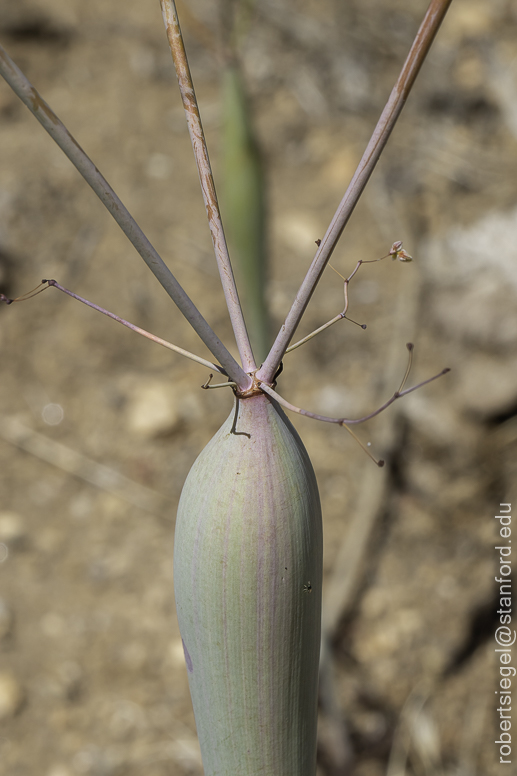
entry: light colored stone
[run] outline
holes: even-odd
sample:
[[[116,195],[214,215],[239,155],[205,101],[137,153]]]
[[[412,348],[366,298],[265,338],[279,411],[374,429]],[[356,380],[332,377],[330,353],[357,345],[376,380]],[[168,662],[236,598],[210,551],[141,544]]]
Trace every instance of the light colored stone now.
[[[43,633],[50,638],[59,638],[63,636],[66,631],[66,622],[62,616],[55,612],[47,612],[42,617],[40,621],[40,626]]]
[[[459,371],[458,380],[455,392],[462,401],[464,407],[469,411],[484,418],[498,416],[512,410],[517,405],[517,359],[504,359],[496,356],[478,352],[475,357],[467,362]]]
[[[173,160],[170,156],[160,153],[155,153],[150,155],[146,167],[146,172],[147,176],[153,179],[164,180],[170,178],[173,171],[174,164]]]
[[[285,246],[298,253],[302,253],[305,255],[313,255],[316,251],[315,241],[322,238],[325,230],[314,215],[306,212],[307,213],[286,213],[282,214],[282,219],[277,222],[277,227],[274,231]]]
[[[202,765],[200,749],[198,740],[194,737],[184,736],[175,740],[171,745],[172,755],[174,760],[182,765],[186,769],[199,769]]]
[[[14,512],[6,511],[0,512],[0,542],[5,543],[10,548],[19,548],[25,543],[26,537],[26,529],[24,520],[20,515]]]
[[[464,0],[464,2],[453,4],[447,16],[447,24],[443,27],[442,43],[446,42],[450,44],[457,43],[467,37],[474,37],[481,36],[485,38],[493,24],[504,11],[503,4],[493,0],[489,3],[484,0]]]
[[[120,699],[114,702],[109,723],[110,733],[118,740],[123,740],[135,735],[136,732],[145,729],[145,715],[141,706],[134,702],[124,699]]]
[[[191,384],[179,382],[172,384],[169,380],[165,381],[157,378],[150,378],[131,376],[127,382],[126,389],[128,393],[126,408],[126,417],[128,430],[139,437],[152,438],[174,434],[185,422],[198,421],[203,417],[203,408],[200,396],[193,392]]]
[[[342,191],[344,184],[350,180],[357,166],[358,160],[357,150],[352,146],[344,146],[335,153],[325,166],[324,171],[324,177],[328,184],[337,190]]]
[[[72,776],[71,772],[65,765],[57,764],[58,765],[53,765],[47,773],[46,776]]]
[[[490,213],[469,227],[452,229],[440,239],[431,239],[423,245],[420,252],[422,270],[428,282],[428,297],[433,315],[438,325],[452,339],[489,350],[514,348],[517,340],[517,306],[515,302],[517,294],[517,208],[505,212],[497,211]]]
[[[142,380],[134,388],[129,399],[126,412],[128,430],[140,436],[151,438],[160,435],[168,434],[174,431],[180,423],[181,419],[178,408],[175,404],[172,390],[162,382],[155,380]]]
[[[450,401],[450,393],[444,401],[417,391],[406,398],[405,402],[400,404],[400,410],[409,421],[414,429],[431,444],[438,447],[446,448],[459,443],[469,448],[467,455],[472,455],[479,436],[479,430],[476,425],[461,417],[455,410]],[[462,405],[463,385],[463,374],[461,368],[458,375],[455,370],[454,377],[461,382],[461,386],[454,385],[454,393],[459,395],[460,402]],[[452,375],[444,378],[451,380]]]
[[[7,672],[2,672],[0,675],[0,720],[4,720],[14,716],[21,708],[23,704],[25,696],[24,692],[20,684],[12,674]]]

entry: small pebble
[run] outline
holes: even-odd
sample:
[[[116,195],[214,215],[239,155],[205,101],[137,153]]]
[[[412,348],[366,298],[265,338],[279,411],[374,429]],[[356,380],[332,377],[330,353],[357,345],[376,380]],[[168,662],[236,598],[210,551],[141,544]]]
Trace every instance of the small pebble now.
[[[149,381],[145,380],[135,387],[129,399],[127,409],[127,425],[130,431],[142,437],[151,438],[173,432],[178,426],[181,420],[173,395],[168,385],[159,381]]]
[[[467,411],[484,418],[497,417],[511,412],[517,401],[517,365],[513,358],[484,353],[476,352],[471,359],[462,364],[455,392]]]
[[[25,696],[22,687],[14,676],[10,673],[6,672],[0,673],[0,720],[4,720],[14,716],[19,711],[23,704]]]
[[[53,638],[61,638],[66,632],[66,622],[62,616],[55,612],[47,612],[41,617],[40,626],[43,633],[47,636]]]
[[[8,511],[0,511],[0,542],[4,544],[10,549],[19,549],[25,544],[27,533],[23,518],[16,513]]]
[[[46,776],[72,776],[71,772],[66,766],[62,765],[53,765],[47,773]]]

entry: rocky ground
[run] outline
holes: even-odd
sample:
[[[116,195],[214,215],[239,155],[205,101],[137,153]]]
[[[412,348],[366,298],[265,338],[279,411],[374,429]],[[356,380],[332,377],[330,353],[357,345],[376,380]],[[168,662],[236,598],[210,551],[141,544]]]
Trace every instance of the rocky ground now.
[[[360,432],[389,463],[381,473],[341,429],[293,418],[314,463],[322,495],[325,536],[325,619],[329,650],[322,687],[319,776],[503,774],[495,741],[495,520],[501,502],[516,504],[517,329],[517,3],[513,0],[455,0],[389,146],[332,260],[341,273],[351,272],[357,260],[378,258],[399,238],[415,259],[411,264],[384,262],[363,267],[350,287],[351,314],[369,329],[339,324],[288,357],[278,390],[292,402],[325,414],[364,414],[393,394],[404,374],[407,341],[416,342],[412,383],[451,366],[452,373],[399,403]],[[172,576],[173,525],[181,486],[193,460],[231,410],[229,393],[200,391],[207,371],[150,343],[51,289],[30,302],[0,308],[0,775],[4,776],[195,776],[202,771],[174,607]],[[98,165],[225,343],[231,339],[158,2],[105,3],[98,0],[23,0],[0,4],[0,40]],[[426,0],[264,0],[256,5],[243,48],[243,67],[269,182],[270,309],[279,326],[376,122],[425,9]],[[0,86],[0,291],[16,297],[47,276],[178,345],[205,355],[204,348],[71,165],[3,82]],[[195,23],[188,21],[184,30],[216,176],[221,119],[218,63]],[[303,335],[343,309],[342,282],[328,270],[299,329]],[[218,3],[194,0],[188,6],[217,40]]]

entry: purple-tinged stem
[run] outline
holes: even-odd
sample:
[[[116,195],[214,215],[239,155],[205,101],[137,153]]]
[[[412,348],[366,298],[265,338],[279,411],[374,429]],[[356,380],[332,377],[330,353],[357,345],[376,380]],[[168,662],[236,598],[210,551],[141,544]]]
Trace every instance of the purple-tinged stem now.
[[[321,326],[302,339],[298,341],[287,349],[285,355],[293,351],[304,344],[309,341],[320,333],[339,321],[346,318],[346,307],[344,310],[326,323]],[[363,323],[362,328],[367,328]]]
[[[56,280],[51,279],[47,280],[43,280],[42,283],[47,283],[49,287],[54,287],[91,308],[107,316],[146,338],[194,361],[225,376],[225,371],[219,366],[213,363],[179,347],[137,326],[115,314],[78,295],[70,290],[62,286]]]
[[[449,372],[450,368],[446,368],[439,373],[410,388],[400,391],[395,392],[389,400],[376,410],[365,416],[358,419],[341,418],[337,418],[316,414],[293,405],[285,400],[268,385],[259,381],[258,385],[262,391],[266,393],[276,400],[279,404],[289,410],[316,420],[324,422],[332,423],[343,426],[347,425],[359,424],[371,419],[385,410],[398,399],[414,391],[435,380]]]
[[[236,384],[231,381],[228,381],[224,383],[210,384],[214,374],[210,374],[208,380],[200,387],[205,390],[225,387],[236,387]]]
[[[253,372],[256,367],[238,295],[226,241],[207,149],[198,106],[182,36],[174,0],[160,0],[164,22],[176,72],[199,176],[218,268],[229,313],[244,371]]]
[[[243,388],[250,387],[251,380],[220,340],[183,289],[143,232],[109,184],[71,134],[13,61],[0,45],[0,73],[18,96],[68,157],[108,210],[139,253],[147,265],[211,352],[221,364],[227,374]]]
[[[342,232],[352,213],[371,175],[407,99],[417,75],[425,59],[436,34],[452,0],[431,0],[430,4],[396,83],[350,184],[319,247],[309,270],[303,281],[292,306],[267,358],[257,373],[257,377],[267,383],[271,382],[276,372]]]

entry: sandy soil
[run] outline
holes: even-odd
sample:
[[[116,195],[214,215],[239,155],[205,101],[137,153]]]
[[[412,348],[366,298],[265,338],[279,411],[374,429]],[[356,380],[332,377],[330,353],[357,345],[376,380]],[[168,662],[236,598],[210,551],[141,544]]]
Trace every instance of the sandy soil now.
[[[407,341],[417,343],[412,383],[451,366],[451,374],[392,407],[360,432],[389,463],[381,473],[341,429],[293,418],[315,466],[323,504],[325,539],[325,610],[330,629],[332,679],[322,689],[319,775],[502,774],[495,738],[496,525],[500,502],[516,504],[516,450],[517,94],[517,4],[512,0],[456,0],[371,183],[332,260],[344,274],[360,259],[378,258],[399,238],[416,260],[410,264],[384,262],[363,267],[351,287],[351,316],[369,325],[367,331],[341,323],[287,358],[278,390],[293,402],[323,414],[362,415],[392,395],[404,373]],[[174,517],[182,483],[194,459],[231,410],[230,393],[200,391],[207,371],[151,344],[52,289],[29,302],[0,308],[0,775],[5,776],[180,776],[202,772],[173,599],[172,558]],[[105,3],[98,0],[23,0],[0,4],[0,40],[106,176],[223,341],[231,338],[158,2]],[[270,0],[258,3],[243,51],[243,65],[268,180],[271,312],[279,326],[377,120],[427,4],[394,0]],[[48,276],[135,323],[203,356],[206,352],[94,195],[3,81],[0,90],[0,291],[16,297]],[[221,120],[218,64],[192,24],[185,23],[185,35],[216,177]],[[325,275],[299,330],[306,334],[342,309],[342,282],[330,270]],[[218,4],[195,0],[188,7],[217,35]]]

